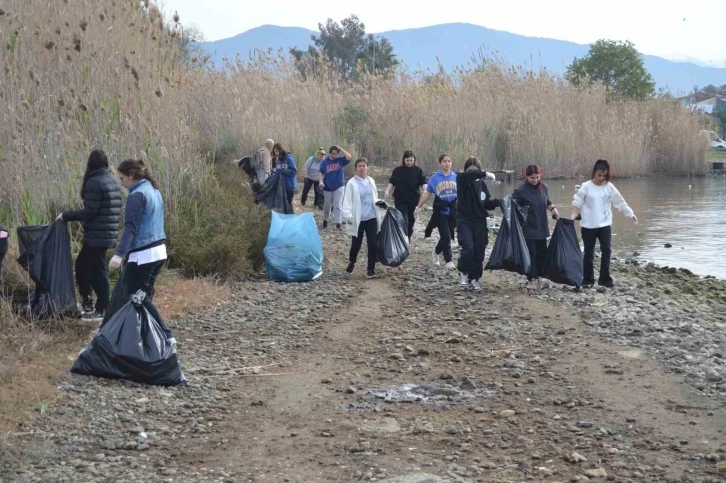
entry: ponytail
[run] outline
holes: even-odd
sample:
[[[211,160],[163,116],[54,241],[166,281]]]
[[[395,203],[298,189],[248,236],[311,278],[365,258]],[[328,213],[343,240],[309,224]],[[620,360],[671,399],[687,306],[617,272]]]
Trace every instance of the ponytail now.
[[[159,188],[159,184],[146,165],[143,159],[126,159],[118,166],[117,170],[125,176],[129,176],[136,180],[148,180],[156,190]]]

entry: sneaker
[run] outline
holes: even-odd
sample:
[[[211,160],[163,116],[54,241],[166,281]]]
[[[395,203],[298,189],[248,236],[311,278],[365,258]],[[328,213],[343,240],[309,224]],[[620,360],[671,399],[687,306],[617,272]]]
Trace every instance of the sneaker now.
[[[367,278],[371,279],[373,278],[377,278],[377,276],[374,270],[368,270],[367,273]]]
[[[94,306],[92,301],[88,301],[86,302],[82,302],[81,305],[81,313],[82,315],[87,314],[92,314],[94,311]]]
[[[459,286],[464,287],[468,287],[469,285],[468,275],[463,273],[464,272],[459,272]]]
[[[436,253],[435,247],[432,251],[432,260],[434,265],[439,266],[440,266],[440,255]]]
[[[589,283],[585,283],[580,287],[583,289],[592,289],[594,285],[595,284]]]
[[[103,320],[105,315],[105,311],[92,311],[90,312],[84,312],[81,318],[82,321],[93,322],[99,322]]]
[[[323,230],[324,229],[328,227],[328,221],[326,220],[324,220],[322,226]]]
[[[608,288],[614,288],[614,286],[615,286],[613,281],[609,281],[604,283],[598,282],[598,285]]]
[[[352,273],[355,266],[355,264],[353,263],[349,263],[346,268],[345,271],[346,273],[350,274]]]
[[[537,284],[536,280],[531,280],[527,282],[526,288],[529,290],[536,291],[538,287],[537,288]]]
[[[342,227],[340,223],[336,223],[336,225],[335,225],[337,230],[342,230]]]
[[[470,280],[469,283],[469,287],[471,291],[476,292],[481,292],[482,288],[478,280]]]
[[[454,261],[450,261],[445,264],[445,268],[448,269],[454,269],[456,268],[453,262]]]

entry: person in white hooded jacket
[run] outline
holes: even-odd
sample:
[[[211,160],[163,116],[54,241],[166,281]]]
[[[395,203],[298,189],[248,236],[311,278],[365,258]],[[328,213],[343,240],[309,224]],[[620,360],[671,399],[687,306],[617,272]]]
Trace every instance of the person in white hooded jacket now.
[[[374,180],[367,175],[368,163],[366,158],[360,158],[355,163],[355,176],[348,181],[345,188],[342,204],[342,217],[346,225],[346,233],[352,237],[352,243],[349,256],[349,263],[346,269],[346,273],[352,273],[356,263],[358,254],[362,245],[364,233],[366,238],[368,255],[367,266],[367,278],[376,278],[375,268],[376,258],[376,239],[381,226],[382,216],[376,205],[378,191]]]
[[[595,244],[599,239],[601,252],[601,263],[598,284],[605,287],[611,288],[615,285],[609,271],[611,254],[612,220],[612,205],[621,212],[635,224],[637,224],[637,218],[634,213],[615,186],[610,182],[611,170],[607,160],[599,160],[595,163],[592,173],[592,179],[582,184],[574,196],[572,218],[573,220],[581,216],[580,226],[584,249],[583,278],[583,287],[590,288],[594,285],[594,254]]]

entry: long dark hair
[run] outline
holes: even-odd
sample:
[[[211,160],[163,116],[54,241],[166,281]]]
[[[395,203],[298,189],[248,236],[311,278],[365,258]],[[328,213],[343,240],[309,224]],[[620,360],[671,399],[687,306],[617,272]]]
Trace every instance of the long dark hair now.
[[[141,180],[145,179],[149,181],[154,188],[158,189],[159,185],[158,181],[153,176],[143,160],[128,159],[120,163],[117,169],[123,175],[132,177],[135,180]]]
[[[277,159],[282,159],[288,154],[281,143],[280,144],[279,142],[274,144],[272,152],[272,153],[274,157],[274,151],[278,149],[278,155]]]
[[[608,183],[611,179],[611,170],[610,165],[608,161],[603,159],[598,159],[594,165],[593,170],[591,175],[591,179],[594,179],[597,171],[606,171],[605,179]]]
[[[408,158],[413,158],[414,160],[414,166],[416,161],[416,156],[412,150],[405,150],[402,156],[402,166],[405,166],[405,159]]]
[[[91,174],[99,169],[107,169],[109,166],[107,155],[103,150],[93,150],[90,154],[87,162],[86,171],[85,171],[81,188],[81,199],[85,199],[85,188],[88,180],[91,176]]]
[[[466,160],[466,161],[464,165],[464,171],[467,171],[469,167],[474,166],[478,168],[481,171],[482,167],[480,160],[476,157],[471,157]]]

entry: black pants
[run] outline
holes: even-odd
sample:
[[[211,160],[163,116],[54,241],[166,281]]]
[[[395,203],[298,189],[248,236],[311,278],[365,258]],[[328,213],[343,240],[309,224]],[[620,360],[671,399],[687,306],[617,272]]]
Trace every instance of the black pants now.
[[[1,239],[0,240],[0,277],[1,279],[1,274],[3,263],[3,261],[7,253],[9,244],[8,242],[8,238],[3,238]]]
[[[307,200],[308,194],[311,188],[313,188],[314,194],[314,206],[319,206],[322,195],[319,190],[319,181],[315,181],[305,177],[304,182],[304,186],[301,197],[301,204],[304,206]]]
[[[92,304],[92,296],[95,291],[96,297],[95,308],[96,312],[105,311],[109,301],[110,293],[110,285],[107,271],[106,248],[94,248],[83,246],[75,262],[75,271],[76,281],[84,310]]]
[[[449,225],[449,216],[441,214],[438,218],[437,223],[437,227],[440,238],[438,243],[435,248],[435,254],[444,254],[444,259],[446,263],[451,262],[453,257],[451,247],[451,233]]]
[[[544,275],[544,268],[547,252],[547,239],[533,240],[527,239],[527,245],[531,261],[531,266],[530,271],[528,274],[528,280],[534,280]]]
[[[292,204],[295,192],[294,190],[286,190],[286,194],[288,202],[289,202],[291,206]]]
[[[610,273],[611,247],[612,230],[611,226],[604,227],[595,229],[581,228],[581,234],[584,246],[584,262],[583,285],[593,285],[595,281],[594,276],[594,253],[596,240],[600,242],[601,256],[601,262],[598,283],[601,285],[608,285],[613,283]]]
[[[457,231],[459,240],[458,242],[461,249],[457,267],[459,271],[467,275],[469,280],[479,280],[483,272],[483,263],[488,242],[488,230],[486,221],[470,222],[459,219],[457,219]]]
[[[172,332],[165,324],[159,312],[153,303],[153,298],[155,290],[155,282],[166,260],[163,260],[155,262],[141,265],[131,262],[126,264],[125,268],[128,272],[126,281],[129,295],[133,295],[137,290],[142,290],[146,295],[144,306],[159,324],[168,338],[172,338]]]
[[[358,229],[358,233],[356,237],[352,237],[352,243],[349,258],[350,263],[356,264],[358,254],[362,245],[364,233],[366,238],[368,255],[367,266],[367,270],[370,271],[374,270],[377,256],[376,251],[376,246],[378,227],[376,218],[372,218],[372,219],[360,222]]]
[[[396,201],[395,204],[395,208],[401,212],[406,223],[408,237],[410,239],[412,235],[415,222],[414,213],[415,208],[417,203],[410,204]]]

